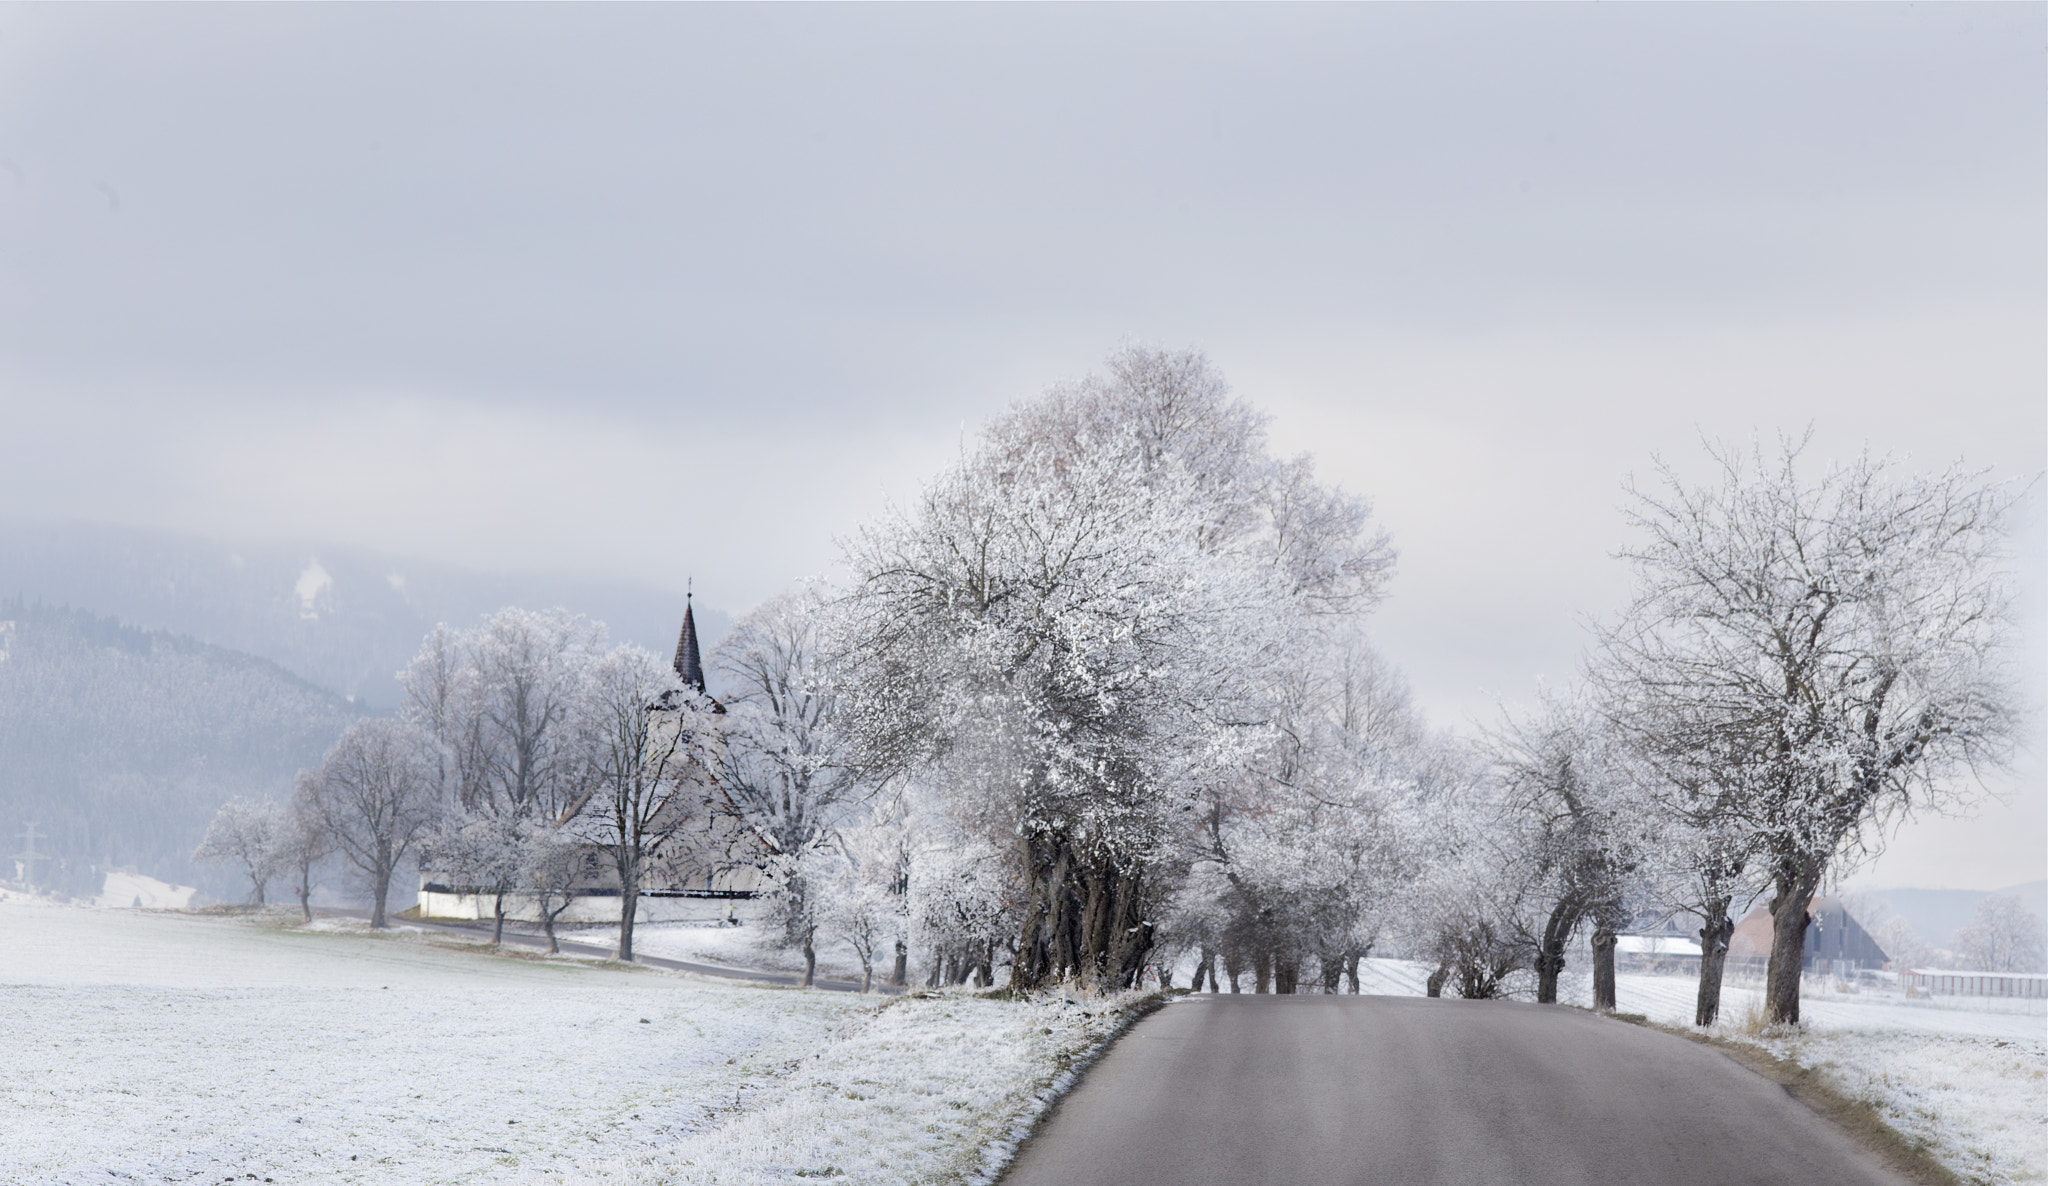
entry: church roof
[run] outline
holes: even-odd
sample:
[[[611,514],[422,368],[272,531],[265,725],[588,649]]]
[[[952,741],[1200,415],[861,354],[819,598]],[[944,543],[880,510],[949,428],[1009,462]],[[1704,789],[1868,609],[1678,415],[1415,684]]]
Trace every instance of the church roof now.
[[[700,649],[689,597],[686,593],[686,607],[674,660],[674,669],[685,685],[700,694],[706,692]]]

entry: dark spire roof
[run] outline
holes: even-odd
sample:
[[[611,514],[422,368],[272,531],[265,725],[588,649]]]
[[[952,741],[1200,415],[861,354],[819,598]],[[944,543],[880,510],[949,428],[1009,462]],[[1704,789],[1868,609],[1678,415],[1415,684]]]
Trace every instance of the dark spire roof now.
[[[700,650],[691,607],[691,595],[686,592],[686,608],[674,661],[674,669],[685,685],[701,694],[706,693]]]

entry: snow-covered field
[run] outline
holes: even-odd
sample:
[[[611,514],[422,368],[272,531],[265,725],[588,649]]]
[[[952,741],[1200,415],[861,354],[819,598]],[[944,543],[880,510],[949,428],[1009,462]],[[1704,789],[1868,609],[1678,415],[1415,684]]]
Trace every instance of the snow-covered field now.
[[[1118,1013],[1059,1002],[1007,1003],[951,995],[900,1001],[746,986],[578,960],[516,959],[413,933],[371,936],[352,922],[293,927],[286,916],[227,918],[15,902],[0,902],[0,1182],[21,1183],[282,1181],[388,1183],[579,1181],[762,1183],[830,1171],[845,1182],[963,1181],[1041,1106],[1050,1086],[1118,1023]]]

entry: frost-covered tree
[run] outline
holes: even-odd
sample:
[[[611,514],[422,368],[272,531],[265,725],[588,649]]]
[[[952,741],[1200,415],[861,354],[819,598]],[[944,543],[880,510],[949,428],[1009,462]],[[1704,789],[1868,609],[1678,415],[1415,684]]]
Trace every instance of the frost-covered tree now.
[[[555,924],[574,900],[576,887],[587,876],[594,864],[594,854],[567,829],[543,825],[528,829],[520,854],[522,878],[534,895],[535,905],[547,939],[549,955],[560,953]]]
[[[1895,915],[1870,931],[1872,937],[1889,958],[1890,969],[1895,972],[1905,972],[1917,969],[1942,966],[1943,954],[1919,934],[1907,918]]]
[[[963,459],[927,486],[916,506],[865,528],[847,549],[852,572],[842,697],[865,767],[884,775],[916,775],[944,784],[993,839],[1016,846],[1024,903],[1011,984],[1023,989],[1066,977],[1103,992],[1133,983],[1152,944],[1153,919],[1184,860],[1191,809],[1206,785],[1237,767],[1275,717],[1269,695],[1320,617],[1362,608],[1375,596],[1392,560],[1384,538],[1368,531],[1364,504],[1315,482],[1308,460],[1270,457],[1261,416],[1235,397],[1201,356],[1129,349],[1110,358],[1106,375],[1062,385],[998,418]]]
[[[577,717],[591,670],[599,657],[605,627],[562,609],[539,612],[507,607],[472,631],[436,626],[402,676],[406,718],[436,736],[452,761],[451,782],[462,810],[473,815],[557,818],[583,796],[588,767],[578,743]]]
[[[1826,880],[1875,845],[1904,813],[1962,800],[2007,755],[2014,712],[2005,660],[2010,590],[2000,551],[2011,494],[1960,468],[1932,476],[1901,475],[1890,461],[1865,455],[1810,479],[1800,475],[1801,443],[1785,441],[1777,457],[1710,450],[1721,471],[1717,484],[1691,487],[1665,468],[1657,490],[1635,490],[1631,519],[1643,538],[1624,553],[1636,569],[1636,593],[1628,609],[1600,640],[1608,684],[1625,686],[1629,710],[1655,722],[1684,722],[1712,753],[1739,755],[1740,778],[1724,785],[1753,835],[1761,874],[1770,882],[1774,934],[1765,996],[1772,1023],[1797,1022],[1804,939],[1812,899]]]
[[[813,882],[803,866],[808,854],[833,842],[837,829],[870,787],[850,760],[835,714],[832,674],[826,659],[829,605],[817,586],[773,598],[736,623],[714,654],[713,665],[722,675],[728,713],[724,722],[717,804],[739,823],[758,848],[760,860],[776,885],[787,946],[806,946],[817,914],[802,897]]]
[[[1660,822],[1644,790],[1644,779],[1596,713],[1579,696],[1546,693],[1537,712],[1525,718],[1508,717],[1489,737],[1489,749],[1499,783],[1497,836],[1507,860],[1517,863],[1531,909],[1527,916],[1510,916],[1532,949],[1538,1003],[1555,1003],[1568,947],[1583,925],[1591,924],[1595,1006],[1614,1008],[1614,949],[1629,884],[1661,842]]]
[[[1201,950],[1197,980],[1214,977],[1213,956],[1221,955],[1236,988],[1236,971],[1249,967],[1256,991],[1296,992],[1311,966],[1325,991],[1334,991],[1346,975],[1357,992],[1357,968],[1397,906],[1401,882],[1415,871],[1403,831],[1417,803],[1433,783],[1428,758],[1433,742],[1422,729],[1403,680],[1351,629],[1342,629],[1297,650],[1297,665],[1271,686],[1273,723],[1232,776],[1213,781],[1201,798],[1198,839],[1190,878],[1175,902],[1174,921]]]
[[[458,892],[492,898],[493,908],[492,945],[501,944],[509,896],[526,881],[529,834],[538,828],[549,826],[511,812],[495,813],[485,810],[465,811],[456,806],[444,818],[438,828],[421,843],[420,861],[453,882]]]
[[[710,699],[683,686],[671,665],[644,649],[628,645],[617,647],[596,663],[591,671],[581,741],[590,772],[589,799],[571,818],[576,831],[600,847],[617,874],[621,896],[617,958],[630,962],[640,889],[651,864],[667,855],[687,830],[706,821],[711,793],[719,723]]]
[[[965,984],[974,979],[982,988],[994,984],[997,953],[1015,932],[1019,912],[1012,888],[1018,881],[1005,866],[1003,854],[983,839],[935,838],[913,857],[906,897],[912,949],[923,956],[928,986]]]
[[[873,984],[876,955],[886,951],[901,932],[903,920],[898,899],[887,887],[870,880],[854,876],[832,886],[821,909],[827,928],[845,939],[856,954],[862,973],[861,992],[869,992]]]
[[[826,908],[827,922],[862,953],[863,963],[879,955],[892,958],[885,982],[898,987],[907,984],[909,952],[909,880],[917,844],[917,831],[911,824],[911,804],[901,789],[868,802],[861,820],[839,830],[837,849],[846,856],[845,874],[832,883],[833,903]],[[872,941],[872,949],[862,946]]]
[[[1402,921],[1407,948],[1436,967],[1427,982],[1427,995],[1439,996],[1447,986],[1466,999],[1488,999],[1508,995],[1516,986],[1512,978],[1531,969],[1539,950],[1529,921],[1545,913],[1539,882],[1511,839],[1500,831],[1504,813],[1497,799],[1499,783],[1475,775],[1473,779],[1438,796],[1417,838],[1418,870],[1403,904]]]
[[[305,783],[308,800],[326,833],[332,837],[339,852],[359,870],[367,882],[373,898],[372,928],[386,926],[386,904],[392,875],[430,834],[446,812],[448,797],[441,779],[444,768],[440,746],[430,734],[405,722],[375,718],[354,724],[345,732]]]
[[[313,870],[336,852],[336,843],[321,817],[309,772],[301,772],[292,798],[285,811],[279,849],[280,869],[292,874],[294,891],[306,922],[312,922],[310,897],[313,886]]]
[[[2042,920],[2027,909],[2016,896],[1994,894],[1979,901],[1971,923],[1958,931],[1954,938],[1955,953],[1964,968],[1982,971],[2036,973],[2048,970],[2044,965],[2044,936]]]
[[[437,625],[402,675],[405,717],[440,741],[445,778],[455,793],[452,813],[422,854],[440,874],[493,901],[495,942],[501,941],[508,896],[525,886],[524,852],[532,835],[563,823],[589,800],[593,767],[583,742],[585,703],[605,627],[562,609],[539,612],[506,607],[468,631]]]
[[[275,801],[234,798],[223,804],[212,820],[202,841],[193,854],[194,861],[239,863],[252,882],[253,903],[259,907],[265,905],[265,884],[283,868],[281,847],[287,825],[283,809]]]

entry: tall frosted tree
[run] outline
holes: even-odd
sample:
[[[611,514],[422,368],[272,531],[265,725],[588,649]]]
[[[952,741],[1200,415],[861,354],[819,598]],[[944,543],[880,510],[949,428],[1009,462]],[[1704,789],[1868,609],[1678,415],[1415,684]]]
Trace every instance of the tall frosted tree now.
[[[1632,519],[1642,539],[1625,553],[1636,570],[1636,593],[1626,612],[1602,637],[1603,682],[1619,696],[1618,714],[1666,730],[1663,747],[1682,745],[1722,762],[1724,808],[1741,816],[1772,894],[1773,939],[1766,985],[1767,1016],[1774,1023],[1796,1023],[1809,906],[1827,878],[1876,844],[1904,813],[1963,801],[2009,753],[2014,712],[2007,656],[2010,586],[2001,550],[2011,492],[1961,468],[1935,475],[1905,475],[1891,461],[1865,455],[1810,478],[1801,475],[1801,443],[1787,441],[1777,453],[1712,451],[1720,472],[1714,484],[1689,486],[1666,468],[1655,490],[1635,490]]]
[[[599,847],[617,874],[621,896],[617,958],[631,961],[639,895],[651,864],[667,855],[685,831],[706,821],[720,724],[711,699],[683,685],[670,664],[639,647],[620,646],[602,657],[591,669],[579,743],[590,772],[586,801],[577,805],[570,828]]]
[[[833,671],[827,659],[831,606],[818,587],[809,586],[769,600],[735,624],[712,657],[726,705],[716,802],[759,847],[762,864],[775,882],[786,944],[805,947],[809,959],[813,918],[807,856],[830,842],[871,787],[849,754],[838,716]]]
[[[454,797],[451,814],[426,852],[437,873],[493,900],[494,942],[501,940],[509,895],[530,879],[522,858],[532,837],[564,824],[589,799],[594,768],[583,743],[586,705],[605,627],[562,609],[531,611],[508,606],[470,630],[437,625],[402,675],[405,718],[441,743],[436,753]]]
[[[374,719],[352,724],[302,785],[313,812],[339,852],[362,873],[373,898],[372,928],[384,928],[390,880],[408,857],[414,854],[442,817],[447,807],[439,744],[426,732],[401,721]]]
[[[1369,605],[1392,562],[1361,501],[1317,484],[1307,458],[1280,460],[1267,453],[1263,417],[1235,396],[1201,355],[1130,348],[1111,357],[1103,375],[1058,386],[996,419],[966,456],[928,485],[915,505],[865,529],[850,543],[845,708],[865,765],[875,776],[924,771],[955,788],[960,813],[1019,849],[1026,890],[1011,984],[1022,988],[1064,978],[1101,991],[1133,983],[1151,946],[1153,918],[1186,840],[1189,812],[1203,786],[1240,761],[1274,720],[1271,690],[1301,651],[1313,619]]]

